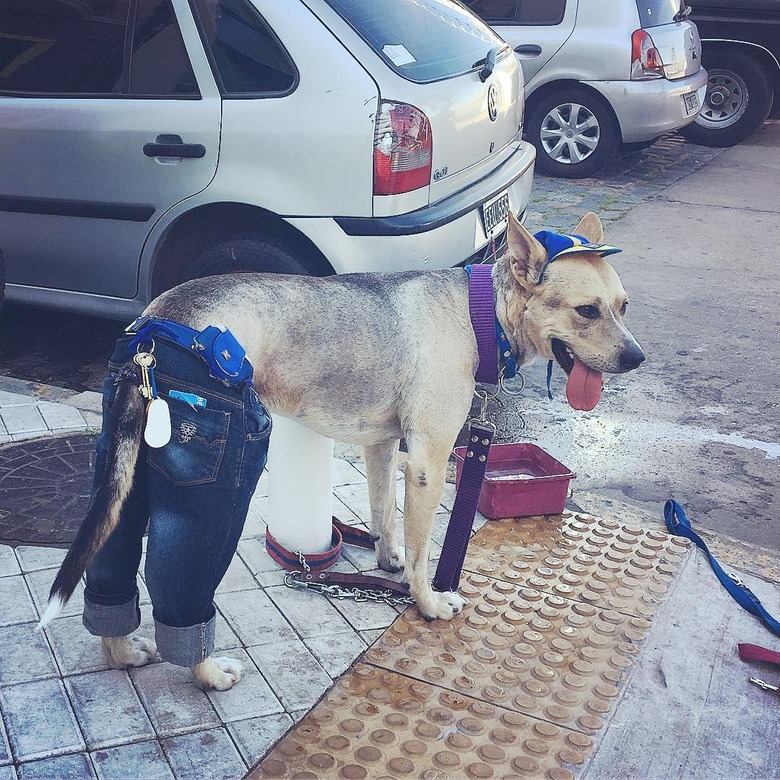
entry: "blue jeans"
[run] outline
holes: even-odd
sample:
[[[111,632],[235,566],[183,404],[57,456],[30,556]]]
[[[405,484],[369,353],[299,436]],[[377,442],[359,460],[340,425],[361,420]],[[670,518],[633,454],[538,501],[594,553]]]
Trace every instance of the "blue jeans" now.
[[[142,553],[142,538],[148,527],[145,579],[152,601],[157,647],[163,659],[186,667],[201,662],[213,652],[215,619],[214,594],[228,567],[241,536],[251,498],[266,463],[271,420],[250,384],[230,388],[210,376],[206,365],[195,353],[157,337],[154,352],[157,362],[155,372],[158,395],[167,401],[171,413],[172,439],[163,448],[151,448],[142,442],[133,487],[121,513],[117,526],[87,571],[83,623],[90,633],[100,636],[124,636],[136,630],[140,624],[139,593],[136,579]],[[126,337],[117,342],[103,391],[103,431],[98,438],[93,494],[100,483],[105,467],[108,442],[108,422],[121,368],[133,359]],[[206,407],[201,409],[167,395],[172,389],[206,398]]]

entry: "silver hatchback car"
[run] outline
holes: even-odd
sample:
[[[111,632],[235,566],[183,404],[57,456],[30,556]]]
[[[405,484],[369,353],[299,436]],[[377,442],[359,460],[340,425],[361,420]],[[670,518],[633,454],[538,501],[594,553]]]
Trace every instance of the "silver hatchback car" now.
[[[484,257],[505,229],[508,209],[521,215],[527,206],[533,175],[535,149],[522,139],[522,71],[512,51],[482,20],[452,0],[131,0],[0,0],[0,248],[5,258],[8,299],[125,319],[134,316],[154,295],[188,278],[222,272],[250,270],[312,274],[440,268]]]
[[[686,18],[689,11],[683,0],[466,0],[466,4],[485,19],[512,45],[523,66],[526,82],[526,111],[525,136],[537,148],[537,169],[552,176],[573,177],[592,176],[609,158],[619,142],[639,148],[649,145],[662,134],[682,128],[696,119],[706,93],[707,75],[701,67],[701,46],[696,26]]]

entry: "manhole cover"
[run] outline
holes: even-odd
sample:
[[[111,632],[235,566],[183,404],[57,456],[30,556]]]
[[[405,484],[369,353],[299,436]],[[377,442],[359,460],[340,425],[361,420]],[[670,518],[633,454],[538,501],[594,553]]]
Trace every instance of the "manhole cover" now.
[[[40,440],[3,447],[0,451],[0,542],[12,545],[24,544],[66,546],[71,544],[86,513],[94,468],[95,437],[91,435],[75,435],[69,437]]]

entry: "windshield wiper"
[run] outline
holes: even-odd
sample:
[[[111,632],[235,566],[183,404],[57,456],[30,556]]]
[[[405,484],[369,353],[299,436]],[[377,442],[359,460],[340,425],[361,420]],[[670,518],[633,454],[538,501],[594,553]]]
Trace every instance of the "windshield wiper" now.
[[[498,53],[502,51],[505,47],[505,43],[504,45],[498,45],[491,48],[485,58],[479,60],[473,64],[472,68],[475,68],[481,65],[484,65],[478,74],[482,82],[485,82],[494,70]]]

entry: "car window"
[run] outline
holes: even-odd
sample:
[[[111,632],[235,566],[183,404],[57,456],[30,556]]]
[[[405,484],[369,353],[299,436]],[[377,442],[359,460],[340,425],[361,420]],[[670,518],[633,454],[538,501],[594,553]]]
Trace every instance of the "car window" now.
[[[197,86],[173,11],[170,0],[138,0],[133,26],[132,57],[129,68],[125,67],[125,48],[127,27],[133,10],[131,0],[110,0],[99,3],[72,3],[56,0],[11,0],[3,3],[3,13],[0,17],[0,90],[5,92],[52,96],[71,96],[120,97],[128,94],[139,95],[197,94]]]
[[[567,0],[464,0],[464,4],[488,22],[495,24],[501,24],[552,25],[560,23],[563,17]]]
[[[198,90],[187,52],[169,0],[138,0],[132,39],[132,53],[129,75],[129,93],[138,96],[169,96],[198,94]]]
[[[297,71],[291,59],[279,41],[255,9],[243,0],[194,0],[202,36],[215,70],[222,94],[228,96],[254,96],[258,94],[283,94],[289,92],[297,82]]]
[[[677,15],[681,10],[682,0],[636,0],[639,13],[640,23],[643,28],[648,28],[673,23]]]
[[[15,0],[4,2],[0,20],[0,91],[52,96],[67,95],[111,95],[121,91],[124,43],[130,0],[116,0],[99,3],[69,3],[50,0]]]
[[[450,0],[326,0],[389,65],[402,76],[417,82],[435,81],[468,72],[484,59],[492,47],[506,45],[486,24],[471,13],[461,3]],[[512,51],[507,47],[507,55]]]

